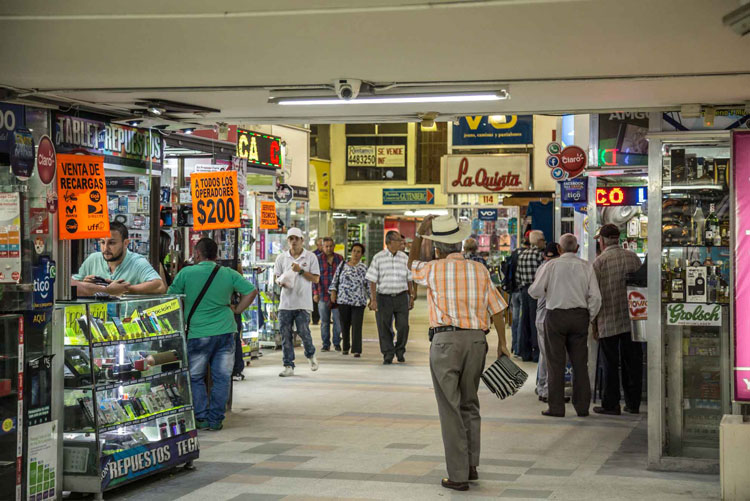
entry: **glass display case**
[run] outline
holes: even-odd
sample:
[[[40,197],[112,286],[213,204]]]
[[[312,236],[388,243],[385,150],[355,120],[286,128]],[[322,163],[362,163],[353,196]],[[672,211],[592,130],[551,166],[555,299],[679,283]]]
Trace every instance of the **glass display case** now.
[[[18,425],[23,422],[23,407],[18,405],[18,383],[19,359],[22,355],[22,350],[19,350],[19,323],[22,319],[22,315],[1,315],[0,320],[0,444],[0,489],[4,492],[13,492],[16,488],[17,461],[18,451],[17,447],[22,440],[22,431],[23,427]]]
[[[197,431],[193,413],[181,300],[178,296],[140,297],[110,302],[58,302],[55,307],[53,324],[64,339],[64,402],[63,447],[64,489],[75,492],[93,492],[99,495],[106,490],[163,469],[182,464],[189,466],[198,455]]]
[[[729,366],[730,324],[730,271],[733,265],[729,230],[733,220],[728,182],[730,159],[728,135],[692,133],[679,136],[659,136],[651,140],[650,150],[659,168],[650,170],[649,217],[657,221],[649,228],[649,332],[661,334],[649,339],[649,361],[655,364],[649,375],[649,416],[651,433],[663,429],[663,435],[658,440],[660,452],[655,451],[657,436],[652,437],[650,452],[651,463],[674,464],[673,458],[679,458],[680,469],[711,471],[718,468],[720,420],[731,408]],[[652,395],[662,395],[661,399],[652,401]]]

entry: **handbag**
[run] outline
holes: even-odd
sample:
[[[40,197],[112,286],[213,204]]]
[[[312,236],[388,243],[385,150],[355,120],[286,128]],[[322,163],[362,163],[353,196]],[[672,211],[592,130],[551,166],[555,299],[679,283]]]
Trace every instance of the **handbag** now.
[[[186,321],[185,334],[187,340],[190,324],[191,319],[197,308],[211,284],[216,275],[221,267],[219,264],[216,264],[203,287],[192,306]]]
[[[529,375],[519,367],[507,356],[503,355],[485,370],[481,376],[482,380],[491,392],[501,399],[504,399],[517,393],[526,381]]]

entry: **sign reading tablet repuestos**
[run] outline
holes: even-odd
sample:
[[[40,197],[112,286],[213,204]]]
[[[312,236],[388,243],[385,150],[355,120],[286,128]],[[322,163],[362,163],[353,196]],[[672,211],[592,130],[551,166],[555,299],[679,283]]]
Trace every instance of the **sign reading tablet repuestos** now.
[[[247,159],[247,165],[250,167],[256,167],[278,169],[282,167],[281,142],[281,137],[268,135],[242,129],[237,129],[237,144],[236,157]]]
[[[107,196],[103,163],[105,159],[101,156],[58,154],[57,159],[57,180],[59,204],[59,230],[61,239],[78,239],[105,238],[110,235]]]
[[[237,171],[220,171],[218,172],[192,173],[190,177],[193,206],[194,226],[194,231],[231,228],[237,228],[241,226],[240,215],[239,194],[237,188]]]

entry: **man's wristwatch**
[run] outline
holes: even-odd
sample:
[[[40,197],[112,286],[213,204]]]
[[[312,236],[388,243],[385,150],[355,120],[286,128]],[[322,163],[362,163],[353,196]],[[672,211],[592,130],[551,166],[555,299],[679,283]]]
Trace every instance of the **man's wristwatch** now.
[[[304,275],[305,271],[304,269],[299,269],[301,270],[297,273],[300,275]]]

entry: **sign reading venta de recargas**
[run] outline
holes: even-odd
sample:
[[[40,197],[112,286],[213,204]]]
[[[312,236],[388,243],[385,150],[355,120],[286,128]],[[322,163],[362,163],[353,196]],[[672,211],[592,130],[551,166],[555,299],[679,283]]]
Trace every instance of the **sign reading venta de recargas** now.
[[[667,321],[667,325],[686,326],[722,326],[722,306],[717,304],[683,303],[671,303],[666,305]]]
[[[499,155],[449,155],[444,157],[444,183],[446,193],[476,193],[518,192],[528,190],[530,160],[528,154],[503,154]]]

